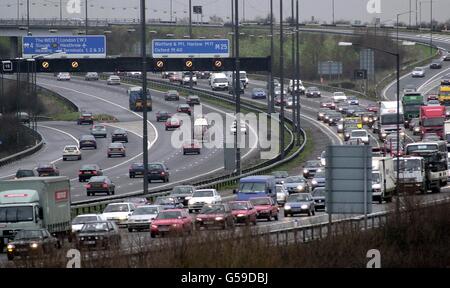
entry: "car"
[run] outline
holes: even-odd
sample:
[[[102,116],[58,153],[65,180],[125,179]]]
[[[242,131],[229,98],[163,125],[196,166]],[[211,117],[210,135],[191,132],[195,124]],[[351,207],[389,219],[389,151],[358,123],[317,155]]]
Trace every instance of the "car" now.
[[[326,166],[326,151],[322,151],[320,157],[319,155],[318,160],[320,160],[321,165],[324,167]]]
[[[200,155],[201,153],[201,147],[198,141],[194,140],[190,140],[184,143],[182,148],[183,150],[183,155],[191,154],[195,154]]]
[[[352,130],[350,134],[350,140],[356,140],[361,142],[367,145],[369,145],[370,141],[368,132],[366,130],[362,129],[354,129],[356,130]]]
[[[17,170],[15,175],[15,179],[18,179],[28,177],[34,177],[36,176],[33,169],[20,169],[18,170]]]
[[[281,84],[278,79],[273,79],[273,85],[274,89],[276,88],[280,88],[281,86]],[[268,81],[266,85],[266,89],[269,90],[270,90],[270,81]]]
[[[87,249],[107,249],[112,248],[119,249],[121,242],[121,236],[119,230],[117,226],[114,222],[110,221],[98,221],[94,222],[85,223],[78,234],[76,248],[80,250]]]
[[[245,122],[241,121],[240,126],[240,132],[244,134],[247,134],[247,126]],[[236,126],[237,121],[235,119],[230,127],[230,133],[232,134],[236,134],[237,129]]]
[[[342,119],[337,123],[336,127],[337,125],[337,133],[341,133],[340,134],[344,133],[344,119]]]
[[[335,110],[338,112],[345,114],[348,109],[350,108],[350,104],[346,102],[341,102],[337,104],[336,103]]]
[[[450,106],[445,106],[445,110],[447,111],[445,113],[446,117],[445,115],[446,120],[450,119]]]
[[[368,112],[372,112],[377,113],[379,110],[379,106],[376,104],[369,104],[366,109]]]
[[[117,156],[126,157],[126,153],[125,146],[124,147],[123,143],[111,143],[108,145],[107,156],[109,158],[111,158],[113,156]]]
[[[154,205],[158,205],[162,207],[164,209],[162,210],[171,209],[184,208],[184,206],[181,200],[180,201],[177,197],[173,197],[169,195],[170,196],[161,196],[157,197],[154,203]]]
[[[286,101],[285,107],[288,109],[292,109],[294,105],[293,98],[294,97],[288,97]]]
[[[194,186],[188,185],[180,185],[173,187],[169,195],[172,197],[178,198],[178,200],[182,203],[185,208],[186,206],[187,208],[189,199],[191,199],[196,189]]]
[[[210,77],[211,73],[210,71],[199,71],[195,74],[197,74],[197,78],[202,79],[208,79]]]
[[[287,171],[275,171],[271,173],[275,178],[276,183],[279,184],[283,184],[286,178],[290,176],[289,175]]]
[[[82,215],[78,215],[72,220],[71,225],[72,229],[72,233],[78,233],[82,228],[84,224],[92,222],[104,221],[105,220],[101,214],[80,214]]]
[[[291,177],[287,177],[284,184],[285,188],[289,194],[303,192],[309,192],[310,190],[309,184],[305,178],[301,176],[289,176]]]
[[[355,117],[359,117],[365,113],[367,113],[367,110],[364,108],[357,105],[351,105],[345,112],[346,115],[348,116]]]
[[[277,204],[280,205],[284,204],[286,201],[287,197],[289,194],[284,185],[282,184],[276,184],[276,194]]]
[[[106,193],[106,195],[114,195],[115,193],[115,184],[106,176],[91,176],[93,177],[89,178],[88,183],[85,187],[86,187],[86,190],[87,196],[95,196],[95,194],[100,193]]]
[[[144,167],[143,163],[139,163],[135,162],[137,163],[132,163],[129,168],[129,178],[136,178],[136,176],[143,176],[144,174]]]
[[[95,137],[92,135],[81,135],[79,139],[79,149],[88,148],[98,149],[97,148],[97,143]]]
[[[103,176],[103,172],[97,164],[84,164],[79,170],[79,174],[78,179],[79,177],[79,182],[84,182],[94,176]]]
[[[317,120],[319,121],[323,121],[325,117],[325,114],[330,110],[327,108],[320,108],[317,113]]]
[[[438,95],[436,94],[428,94],[427,97],[426,101],[428,102],[429,101],[434,100],[438,100]]]
[[[342,102],[347,102],[348,104],[347,99],[347,97],[345,93],[340,91],[336,91],[338,92],[333,92],[333,94],[332,98],[334,103],[336,104]]]
[[[54,176],[59,176],[60,174],[59,170],[55,164],[49,163],[40,163],[37,168],[37,172],[39,177]]]
[[[138,71],[129,71],[131,72],[126,72],[126,76],[134,78],[141,78],[142,76],[142,72]]]
[[[251,223],[254,225],[258,224],[257,223],[257,211],[256,209],[250,201],[232,201],[228,203],[228,204],[231,210],[232,215],[234,216],[234,220],[236,224],[243,223],[247,225]]]
[[[234,217],[230,208],[227,204],[207,204],[202,207],[199,213],[195,218],[195,224],[196,230],[200,230],[202,228],[219,227],[225,230],[231,227],[234,227]]]
[[[91,135],[92,135],[96,138],[101,137],[105,138],[107,137],[107,133],[106,126],[102,125],[94,124],[90,130]]]
[[[441,69],[442,67],[442,61],[439,59],[435,60],[433,60],[429,67],[431,69]]]
[[[82,158],[81,152],[78,146],[76,145],[66,145],[63,150],[63,161],[65,161],[69,159],[72,159],[81,160]]]
[[[306,90],[302,83],[302,81],[300,80],[297,81],[297,79],[293,80],[294,79],[290,79],[288,87],[288,91],[292,93],[293,92],[297,91],[297,87],[298,87],[300,94],[303,95],[305,94],[305,90]]]
[[[87,72],[85,75],[85,81],[95,81],[99,80],[99,76],[97,72]]]
[[[240,94],[244,94],[245,92],[245,85],[241,81],[239,88],[240,88],[239,91]],[[230,83],[228,87],[229,94],[232,95],[236,92],[236,90]]]
[[[267,221],[272,221],[272,217],[276,222],[278,219],[279,208],[273,198],[269,197],[256,197],[254,198],[250,198],[249,200],[254,206],[257,211],[257,219],[267,219]]]
[[[122,129],[118,128],[120,129],[115,129],[111,134],[111,141],[114,142],[123,142],[128,143],[128,133],[123,129]]]
[[[189,115],[190,116],[191,116],[192,111],[190,106],[187,104],[179,104],[177,107],[177,112],[180,113],[184,113]]]
[[[172,114],[166,111],[157,111],[156,114],[156,120],[157,122],[166,121],[173,116],[172,115]]]
[[[168,234],[191,234],[193,230],[193,222],[191,217],[185,209],[170,209],[159,212],[157,216],[153,221],[151,225],[151,230],[150,234],[153,239],[157,236],[161,236],[162,237]]]
[[[325,187],[326,182],[325,175],[325,171],[320,171],[322,172],[316,172],[315,176],[312,178],[311,182],[312,190],[316,189],[318,187]]]
[[[222,202],[222,199],[216,189],[199,189],[194,192],[192,196],[188,201],[188,205],[189,213],[196,211],[200,211],[205,204],[217,204]]]
[[[171,130],[178,129],[182,125],[182,121],[179,119],[174,117],[170,117],[172,118],[167,119],[165,123],[165,129],[166,131]]]
[[[447,53],[443,58],[444,61],[450,61],[450,52],[447,51]]]
[[[179,92],[175,90],[168,90],[164,95],[164,100],[167,101],[179,101]]]
[[[320,107],[322,108],[335,109],[336,104],[331,100],[324,100],[320,102]]]
[[[30,115],[28,113],[24,112],[18,112],[17,114],[17,118],[21,123],[25,124],[29,124],[31,120]]]
[[[319,160],[310,160],[306,162],[306,163],[303,170],[303,176],[306,178],[312,178],[315,174],[317,170],[322,171],[323,168]]]
[[[373,112],[370,112],[366,111],[368,112],[363,112],[361,116],[362,124],[371,127],[373,124],[377,119],[377,115]]]
[[[308,98],[319,98],[321,97],[321,93],[319,89],[316,87],[308,87],[305,92],[305,96]]]
[[[110,75],[107,80],[107,85],[119,85],[121,84],[121,80],[119,76],[115,75]]]
[[[408,130],[409,129],[411,131],[415,131],[416,129],[415,130],[416,126],[418,129],[419,127],[418,132],[420,132],[420,123],[419,125],[420,119],[418,118],[413,118],[409,120]]]
[[[184,72],[182,77],[181,84],[184,85],[190,85],[191,78],[190,73],[191,72]],[[193,85],[197,85],[197,77],[195,73],[192,73],[192,81]]]
[[[429,106],[439,106],[441,105],[439,100],[437,100],[431,99],[433,100],[428,100],[426,105]]]
[[[176,82],[181,83],[182,81],[182,77],[183,77],[181,72],[174,72],[170,75],[169,76],[169,81],[172,82]]]
[[[169,182],[169,170],[164,163],[155,162],[153,163],[149,163],[148,168],[148,180],[150,184],[153,181],[157,181],[159,180],[163,182],[163,183],[168,182]]]
[[[77,121],[77,125],[81,125],[86,123],[92,125],[94,124],[94,118],[92,113],[88,112],[82,112],[79,117]]]
[[[108,220],[108,221],[112,221],[116,223],[119,227],[126,227],[129,217],[136,208],[136,207],[133,203],[127,202],[120,202],[116,203],[109,203],[105,208],[103,211],[102,216]]]
[[[265,90],[262,88],[253,88],[252,91],[251,98],[254,99],[266,99],[267,95],[266,90]]]
[[[326,112],[325,120],[324,122],[326,123],[330,126],[336,126],[338,122],[342,120],[343,118],[342,114],[336,111],[332,110],[327,113]]]
[[[60,72],[59,74],[58,72],[57,79],[59,81],[69,81],[71,80],[71,76],[70,73],[64,72]]]
[[[199,96],[195,95],[189,95],[186,99],[186,104],[188,104],[190,106],[197,105],[201,105]]]
[[[149,203],[147,199],[148,198],[142,197],[134,197],[130,198],[127,198],[126,201],[127,202],[133,203],[135,206],[136,207],[145,206],[143,205],[148,205]]]
[[[408,84],[410,85],[405,85],[405,88],[404,86],[403,92],[404,94],[417,92],[417,89],[415,85],[414,85]]]
[[[28,229],[18,230],[12,241],[7,244],[7,259],[11,261],[17,256],[22,257],[32,257],[40,260],[43,256],[44,257],[48,255],[57,248],[61,248],[61,245],[59,241],[49,233],[47,229]]]
[[[345,141],[345,145],[366,145],[359,139],[349,139]]]
[[[312,197],[314,201],[314,202],[315,211],[318,211],[320,209],[326,210],[326,194],[325,187],[316,187],[312,192]]]
[[[359,101],[357,97],[355,96],[347,96],[347,103],[351,105],[359,105]]]
[[[129,232],[146,230],[150,230],[152,222],[163,209],[160,205],[144,205],[143,206],[137,207],[132,213],[128,220],[127,224],[127,228]]]
[[[422,142],[434,142],[439,141],[441,140],[440,136],[439,136],[435,133],[424,133],[422,136]]]
[[[413,78],[419,77],[421,78],[425,77],[425,71],[424,69],[420,67],[416,67],[416,69],[415,67],[411,74]]]
[[[306,213],[308,216],[315,215],[315,206],[313,196],[309,193],[297,193],[289,195],[289,196],[284,206],[284,217],[294,216],[296,214],[302,214]]]

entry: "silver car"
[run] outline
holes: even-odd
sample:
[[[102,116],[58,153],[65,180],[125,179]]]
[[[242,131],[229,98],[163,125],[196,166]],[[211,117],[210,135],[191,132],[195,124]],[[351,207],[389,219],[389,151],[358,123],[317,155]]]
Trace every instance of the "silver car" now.
[[[107,131],[105,126],[103,125],[93,125],[91,129],[91,135],[92,135],[96,138],[101,137],[106,138],[107,136]]]
[[[285,179],[284,185],[289,194],[296,193],[308,193],[310,192],[310,188],[305,178],[301,176],[290,176]]]
[[[152,220],[155,219],[159,212],[163,210],[163,207],[159,205],[146,205],[137,207],[129,218],[127,227],[129,232],[144,230],[149,229],[151,224]]]
[[[283,184],[277,184],[276,187],[277,203],[278,205],[282,205],[287,202],[286,201],[286,200],[289,195],[288,191],[285,188]]]
[[[111,75],[107,80],[107,85],[119,85],[121,84],[121,80],[119,76],[113,75]]]

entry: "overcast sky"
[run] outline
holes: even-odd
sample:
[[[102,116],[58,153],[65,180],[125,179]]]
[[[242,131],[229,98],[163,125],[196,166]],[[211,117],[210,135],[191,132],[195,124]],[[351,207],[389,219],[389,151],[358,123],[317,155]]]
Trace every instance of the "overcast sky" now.
[[[413,3],[411,10],[415,10],[416,0],[335,0],[335,20],[351,20],[370,21],[378,17],[387,23],[392,19],[396,18],[396,14],[409,11],[409,2]],[[60,18],[60,12],[59,5],[61,1],[63,8],[63,18],[84,18],[84,0],[35,0],[30,0],[30,18]],[[139,18],[139,0],[88,0],[89,18]],[[170,7],[172,2],[172,19],[188,17],[188,0],[147,0],[148,18],[170,20]],[[332,22],[332,0],[299,0],[300,6],[300,21],[310,20],[312,16],[321,22],[325,21]],[[192,0],[192,5],[203,6],[204,21],[208,20],[210,16],[216,15],[226,20],[230,16],[231,0]],[[240,18],[253,19],[258,16],[264,16],[268,14],[270,0],[239,0],[240,6]],[[26,0],[0,0],[0,18],[17,18],[17,13],[22,17],[26,17]],[[445,21],[450,19],[450,0],[433,0],[433,18],[439,21]],[[81,14],[69,14],[66,9],[68,1],[81,1]],[[422,5],[422,21],[430,21],[430,1],[421,1]],[[380,3],[381,13],[369,14],[366,8],[369,1]],[[284,15],[288,16],[291,12],[291,0],[283,0]],[[275,18],[279,19],[279,0],[274,0]],[[409,23],[409,17],[407,13],[400,18],[404,23]],[[414,11],[411,16],[411,24],[415,24],[416,14]],[[198,15],[193,15],[195,21]],[[18,10],[16,5],[20,3]]]

